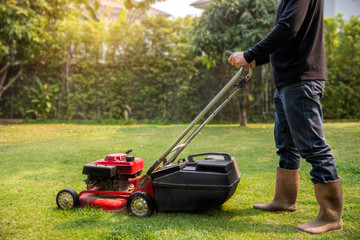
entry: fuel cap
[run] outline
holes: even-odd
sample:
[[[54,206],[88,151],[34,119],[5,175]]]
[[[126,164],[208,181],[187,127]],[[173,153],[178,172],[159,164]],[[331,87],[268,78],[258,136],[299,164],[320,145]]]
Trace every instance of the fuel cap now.
[[[129,155],[126,157],[126,161],[129,162],[133,162],[135,159],[135,157],[131,155]]]

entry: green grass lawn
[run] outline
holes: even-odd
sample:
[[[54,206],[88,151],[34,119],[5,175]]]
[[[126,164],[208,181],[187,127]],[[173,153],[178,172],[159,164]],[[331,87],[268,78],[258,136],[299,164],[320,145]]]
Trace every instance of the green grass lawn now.
[[[84,176],[81,171],[84,164],[102,158],[111,153],[123,152],[130,148],[134,150],[132,154],[143,159],[146,170],[153,164],[187,126],[185,125],[139,125],[124,126],[102,125],[42,124],[28,124],[0,125],[0,239],[360,239],[360,122],[325,123],[325,134],[335,156],[339,174],[342,179],[344,202],[344,230],[330,233],[313,236],[297,232],[295,226],[309,221],[316,217],[318,210],[309,173],[310,165],[303,160],[301,168],[300,191],[297,204],[298,210],[294,213],[271,213],[252,210],[253,203],[264,203],[271,201],[274,193],[276,168],[278,159],[273,141],[273,124],[251,124],[246,128],[241,128],[235,125],[211,125],[206,127],[181,155],[185,157],[190,154],[210,151],[227,152],[236,158],[242,177],[234,196],[219,209],[196,213],[156,213],[150,218],[134,218],[125,213],[110,213],[88,208],[82,208],[64,211],[57,208],[55,199],[59,190],[70,187],[79,192],[85,189]]]

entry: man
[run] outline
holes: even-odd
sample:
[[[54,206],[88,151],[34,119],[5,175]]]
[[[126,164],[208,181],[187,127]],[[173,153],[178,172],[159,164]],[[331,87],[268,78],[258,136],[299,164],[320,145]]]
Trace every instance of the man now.
[[[270,61],[272,70],[274,84],[276,88],[275,99],[275,107],[276,111],[274,133],[277,152],[280,158],[277,170],[275,196],[269,204],[256,204],[253,208],[265,211],[296,211],[296,202],[299,185],[299,171],[301,156],[312,165],[311,175],[316,198],[320,208],[318,215],[313,221],[297,226],[295,230],[313,234],[342,229],[342,194],[340,178],[338,176],[333,155],[325,140],[322,123],[322,111],[320,103],[323,93],[326,77],[327,79],[323,32],[323,11],[322,0],[280,0],[273,30],[260,42],[245,52],[236,52],[229,57],[228,61],[239,69],[242,65],[246,68],[263,64]]]

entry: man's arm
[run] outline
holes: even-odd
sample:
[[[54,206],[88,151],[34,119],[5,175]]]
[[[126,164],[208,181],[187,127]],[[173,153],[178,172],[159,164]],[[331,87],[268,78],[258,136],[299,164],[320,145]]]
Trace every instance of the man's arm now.
[[[263,57],[252,61],[250,64],[245,60],[244,56],[244,52],[234,52],[228,59],[228,60],[232,65],[237,67],[238,68],[242,67],[240,66],[245,66],[245,70],[246,70],[250,67],[252,68],[256,66],[259,66],[265,64],[269,62],[269,55]]]
[[[283,46],[292,39],[296,37],[297,33],[300,29],[305,18],[309,7],[310,0],[289,0],[285,6],[278,6],[282,9],[277,10],[281,12],[281,14],[278,18],[277,22],[275,26],[271,32],[261,41],[248,50],[243,52],[234,53],[228,60],[231,64],[237,67],[246,66],[251,62],[256,61],[256,65],[260,65],[269,62],[269,55],[277,50]]]
[[[271,32],[261,41],[251,48],[244,53],[244,57],[248,63],[249,62],[269,55],[275,51],[280,48],[292,39],[296,37],[297,34],[300,29],[305,18],[310,4],[310,0],[290,0],[286,5],[281,7],[285,8],[280,12],[282,12],[275,26]]]

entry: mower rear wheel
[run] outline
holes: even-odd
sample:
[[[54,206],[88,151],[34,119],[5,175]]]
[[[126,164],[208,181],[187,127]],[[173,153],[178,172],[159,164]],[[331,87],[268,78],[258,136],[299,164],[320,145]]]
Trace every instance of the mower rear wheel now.
[[[75,190],[74,190],[70,188],[68,188],[61,190],[57,195],[56,200],[57,206],[61,209],[69,209],[77,207],[79,204],[79,197]]]
[[[132,194],[130,196],[127,201],[127,210],[131,215],[139,217],[149,217],[153,214],[154,210],[154,201],[152,197],[148,193],[139,191]]]

